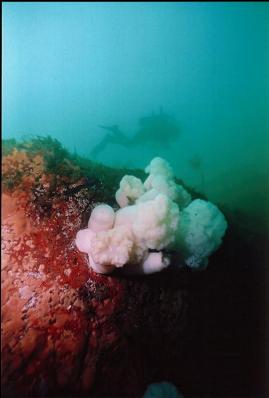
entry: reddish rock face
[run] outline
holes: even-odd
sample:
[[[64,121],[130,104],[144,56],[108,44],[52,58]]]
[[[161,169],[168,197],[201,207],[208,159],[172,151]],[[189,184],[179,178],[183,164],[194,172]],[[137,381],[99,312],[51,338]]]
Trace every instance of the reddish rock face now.
[[[102,200],[102,192],[93,193],[94,189],[81,178],[74,182],[65,177],[50,174],[45,170],[43,155],[31,156],[25,151],[21,153],[17,151],[4,159],[5,178],[15,179],[15,167],[21,169],[21,179],[10,188],[4,186],[2,198],[2,380],[5,396],[52,396],[66,394],[78,396],[91,393],[115,397],[141,395],[149,382],[169,375],[169,370],[176,366],[183,340],[182,331],[185,325],[187,296],[186,290],[178,288],[177,277],[166,275],[127,279],[119,275],[106,276],[98,275],[89,269],[87,257],[76,249],[74,239],[77,231],[85,226],[96,197]]]
[[[149,383],[169,381],[175,384],[185,397],[196,397],[268,396],[267,342],[268,284],[268,235],[245,229],[240,213],[225,210],[229,223],[229,230],[220,249],[211,257],[208,269],[202,272],[193,272],[183,269],[178,272],[170,271],[148,276],[127,278],[117,274],[107,276],[97,275],[88,268],[87,257],[75,249],[74,240],[77,230],[86,227],[93,205],[103,202],[115,206],[114,194],[123,175],[134,174],[133,170],[114,170],[68,154],[57,141],[48,137],[35,139],[27,143],[17,143],[14,151],[14,140],[4,143],[2,165],[2,330],[1,361],[3,398],[20,397],[141,397]],[[145,179],[143,172],[136,170],[135,176]],[[200,197],[188,188],[193,197]]]

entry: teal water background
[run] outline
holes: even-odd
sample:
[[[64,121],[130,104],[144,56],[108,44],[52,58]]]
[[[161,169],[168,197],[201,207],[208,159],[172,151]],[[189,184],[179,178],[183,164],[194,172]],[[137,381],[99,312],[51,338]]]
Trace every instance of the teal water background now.
[[[209,199],[242,211],[258,225],[265,224],[268,214],[269,152],[269,3],[250,2],[212,3],[79,3],[5,2],[3,7],[2,134],[3,138],[20,138],[26,135],[50,135],[60,141],[67,149],[89,157],[92,149],[105,137],[106,131],[97,126],[117,124],[127,137],[132,137],[137,132],[139,119],[161,109],[175,117],[180,128],[180,133],[175,143],[170,145],[164,141],[156,145],[150,142],[127,148],[117,144],[109,144],[98,155],[97,160],[112,167],[145,167],[154,155],[163,156],[170,162],[179,178],[208,195]],[[192,167],[190,161],[194,156],[200,160],[199,168]]]

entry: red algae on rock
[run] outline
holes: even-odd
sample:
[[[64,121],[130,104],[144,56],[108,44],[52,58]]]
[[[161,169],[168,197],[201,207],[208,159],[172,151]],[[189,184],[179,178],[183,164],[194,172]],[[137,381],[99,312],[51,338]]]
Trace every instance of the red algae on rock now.
[[[153,374],[150,356],[159,349],[164,340],[169,339],[174,345],[183,328],[186,315],[185,293],[169,286],[161,287],[159,276],[152,279],[124,279],[118,276],[104,276],[96,274],[89,269],[87,257],[79,252],[74,245],[75,234],[84,224],[94,204],[106,200],[106,195],[94,179],[86,178],[78,173],[79,166],[68,159],[64,167],[70,169],[69,175],[62,176],[47,167],[45,156],[46,148],[35,153],[32,145],[25,145],[23,151],[15,149],[2,159],[4,166],[2,204],[2,378],[2,385],[6,396],[53,396],[59,394],[72,394],[77,396],[91,392],[116,396],[142,393]],[[148,362],[148,370],[141,373],[141,365]]]

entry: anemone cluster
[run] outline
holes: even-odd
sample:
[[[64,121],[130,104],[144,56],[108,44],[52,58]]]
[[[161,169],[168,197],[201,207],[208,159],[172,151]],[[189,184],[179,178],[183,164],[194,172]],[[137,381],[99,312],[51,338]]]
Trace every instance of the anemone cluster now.
[[[220,245],[228,224],[223,215],[217,207],[210,202],[199,199],[192,200],[191,195],[180,185],[175,182],[172,169],[166,160],[156,156],[144,170],[148,175],[144,183],[138,178],[128,175],[124,176],[115,195],[116,200],[120,208],[116,211],[107,204],[102,204],[95,207],[91,214],[87,228],[79,231],[76,237],[76,244],[79,250],[88,254],[90,267],[96,272],[106,274],[111,272],[116,268],[124,267],[127,272],[148,274],[161,271],[170,265],[170,259],[169,252],[179,252],[184,265],[193,268],[204,268],[207,264],[208,258]]]

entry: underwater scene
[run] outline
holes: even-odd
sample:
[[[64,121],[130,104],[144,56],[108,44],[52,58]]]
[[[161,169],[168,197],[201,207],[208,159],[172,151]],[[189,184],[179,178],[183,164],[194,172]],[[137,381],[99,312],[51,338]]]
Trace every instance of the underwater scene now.
[[[1,315],[1,382],[3,398],[100,398],[265,398],[269,396],[269,248],[269,2],[2,2],[2,72]]]

